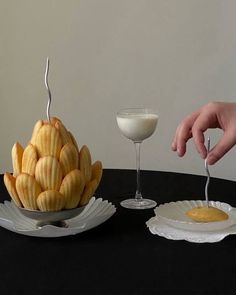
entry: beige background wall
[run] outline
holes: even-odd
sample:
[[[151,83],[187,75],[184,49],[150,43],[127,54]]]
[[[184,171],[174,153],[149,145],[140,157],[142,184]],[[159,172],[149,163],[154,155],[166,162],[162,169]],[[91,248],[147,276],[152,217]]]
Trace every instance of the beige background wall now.
[[[47,93],[44,84],[44,76],[46,57],[50,57],[51,67],[49,80],[53,98],[52,114],[59,116],[76,137],[80,145],[87,143],[94,159],[101,159],[105,168],[135,168],[133,145],[122,137],[116,125],[115,116],[117,110],[124,107],[148,106],[158,109],[160,119],[157,132],[143,144],[141,165],[143,169],[183,172],[197,174],[204,174],[204,164],[190,143],[188,153],[184,159],[179,159],[170,149],[170,143],[177,124],[184,115],[210,100],[235,100],[236,92],[236,21],[235,16],[236,2],[232,0],[80,0],[40,0],[0,0],[0,172],[11,171],[10,149],[17,139],[25,146],[30,137],[33,125],[36,120],[46,116]],[[235,150],[231,150],[226,157],[211,169],[212,176],[236,180]],[[214,143],[220,133],[213,130],[210,134]]]

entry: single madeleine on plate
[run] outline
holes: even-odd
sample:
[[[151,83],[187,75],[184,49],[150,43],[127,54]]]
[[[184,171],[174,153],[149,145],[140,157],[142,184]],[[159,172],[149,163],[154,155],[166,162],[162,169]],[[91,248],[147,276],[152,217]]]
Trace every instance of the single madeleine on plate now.
[[[195,208],[203,208],[207,207],[206,201],[198,200],[185,200],[181,201],[173,202],[162,204],[155,208],[155,213],[162,221],[171,226],[179,229],[193,231],[217,231],[225,229],[235,224],[236,224],[236,209],[226,203],[217,201],[210,201],[209,204],[211,211],[215,212],[213,217],[216,219],[217,212],[221,216],[221,220],[211,222],[203,220],[199,221],[193,220],[186,212],[194,213],[198,212],[198,214],[202,213],[205,209],[199,210]]]
[[[229,218],[228,214],[224,211],[218,208],[210,206],[198,206],[200,207],[195,207],[188,210],[187,209],[186,215],[195,221],[204,222],[213,222],[226,220]]]

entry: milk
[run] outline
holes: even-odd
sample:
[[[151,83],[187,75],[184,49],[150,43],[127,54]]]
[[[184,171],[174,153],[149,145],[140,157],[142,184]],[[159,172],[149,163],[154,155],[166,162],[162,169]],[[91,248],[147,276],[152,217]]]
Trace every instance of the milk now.
[[[158,115],[154,114],[134,114],[129,113],[131,114],[126,113],[128,114],[119,114],[117,117],[117,122],[120,129],[124,136],[125,136],[135,142],[141,142],[152,135],[156,128],[158,120]]]

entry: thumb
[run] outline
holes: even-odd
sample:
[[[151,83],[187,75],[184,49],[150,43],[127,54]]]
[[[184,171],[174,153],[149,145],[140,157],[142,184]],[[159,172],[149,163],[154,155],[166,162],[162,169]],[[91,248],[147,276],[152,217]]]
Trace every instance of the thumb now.
[[[210,151],[207,157],[207,162],[209,165],[213,165],[214,164],[226,154],[236,143],[236,136],[235,132],[230,131],[226,131],[224,134],[217,143]]]

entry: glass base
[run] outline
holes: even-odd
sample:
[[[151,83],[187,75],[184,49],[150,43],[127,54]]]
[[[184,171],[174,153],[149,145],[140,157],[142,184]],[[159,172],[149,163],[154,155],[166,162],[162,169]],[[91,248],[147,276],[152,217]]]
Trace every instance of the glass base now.
[[[130,198],[132,199],[127,199],[121,202],[121,206],[130,209],[148,209],[153,208],[157,206],[157,203],[155,201],[148,199],[140,199]]]

